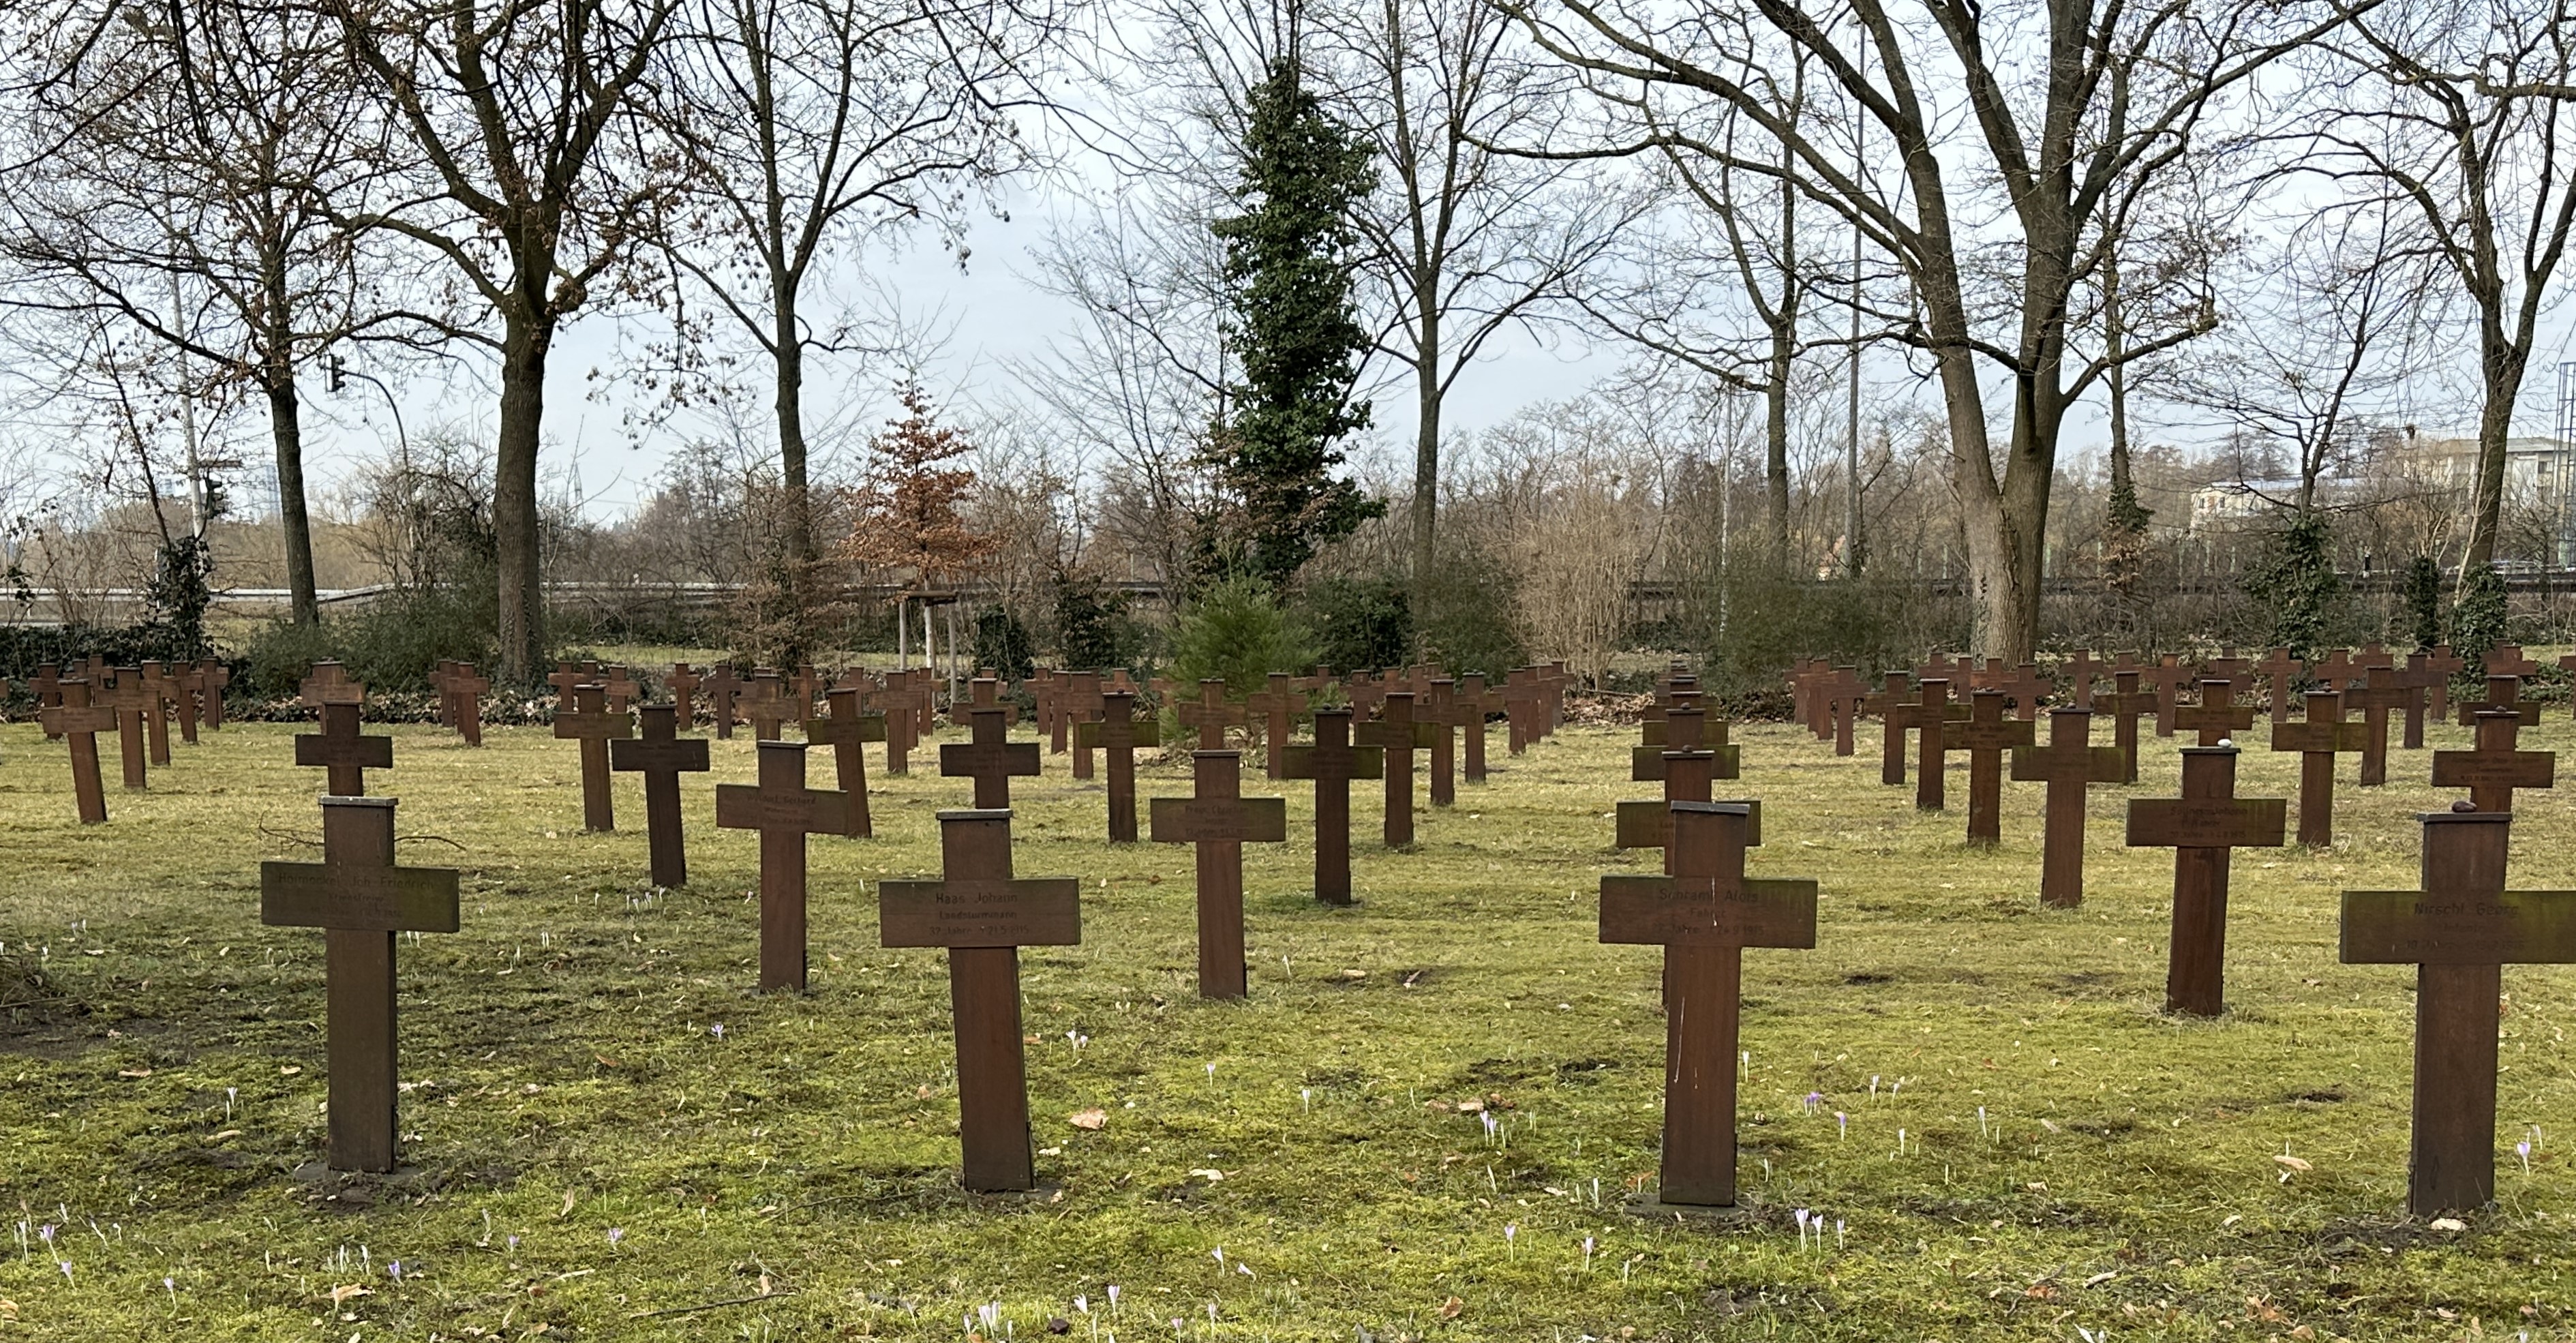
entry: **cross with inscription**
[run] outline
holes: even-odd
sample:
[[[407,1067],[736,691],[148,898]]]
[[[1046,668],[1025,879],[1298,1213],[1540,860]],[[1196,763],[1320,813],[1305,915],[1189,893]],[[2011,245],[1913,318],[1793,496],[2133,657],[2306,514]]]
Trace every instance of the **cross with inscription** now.
[[[615,829],[608,742],[633,736],[633,727],[629,714],[606,709],[604,685],[586,682],[573,687],[570,710],[559,707],[553,720],[552,735],[559,740],[579,740],[585,830],[608,833]]]
[[[2380,665],[2366,669],[2364,686],[2345,692],[2344,704],[2363,710],[2363,744],[2358,782],[2364,786],[2379,786],[2386,782],[2387,768],[2389,712],[2404,706],[2411,693],[2396,684],[2396,673],[2390,666]]]
[[[2305,720],[2273,725],[2271,747],[2274,752],[2297,752],[2301,754],[2298,843],[2313,848],[2331,847],[2335,754],[2361,751],[2365,746],[2364,725],[2344,719],[2342,695],[2333,690],[2313,690],[2306,694]]]
[[[1432,726],[1413,720],[1414,696],[1410,691],[1390,691],[1385,695],[1378,719],[1359,726],[1354,733],[1356,744],[1381,748],[1384,804],[1383,843],[1392,849],[1409,845],[1414,841],[1413,753],[1434,744]]]
[[[2276,727],[2289,721],[2297,686],[2305,671],[2305,664],[2285,646],[2276,646],[2262,659],[2252,664],[2250,670],[2266,678],[2268,682],[2268,707],[2271,720]]]
[[[1013,709],[996,704],[970,707],[971,741],[946,744],[940,748],[941,774],[946,777],[971,777],[976,810],[1005,810],[1010,806],[1009,781],[1013,776],[1036,777],[1041,773],[1042,753],[1038,742],[1010,742],[1007,737]],[[978,687],[994,683],[978,678]]]
[[[396,933],[457,932],[460,926],[459,875],[455,869],[398,867],[395,863],[395,798],[334,796],[323,798],[323,852],[321,863],[262,862],[260,921],[266,926],[324,928],[328,1093],[328,1167],[339,1170],[392,1171],[399,1163]]]
[[[2458,725],[2473,728],[2482,714],[2489,712],[2513,712],[2522,726],[2538,727],[2541,707],[2537,701],[2523,701],[2519,699],[2520,676],[2508,673],[2489,673],[2486,677],[2486,689],[2483,699],[2459,702],[2456,706]]]
[[[1137,747],[1160,746],[1159,721],[1150,715],[1140,718],[1135,715],[1136,697],[1132,690],[1103,690],[1101,717],[1076,722],[1073,729],[1077,751],[1101,750],[1105,755],[1108,832],[1111,843],[1133,843],[1138,840],[1134,753]]]
[[[2434,752],[2431,781],[2435,787],[2470,789],[2467,805],[2477,812],[2510,812],[2515,789],[2545,789],[2554,787],[2554,752],[2517,750],[2517,736],[2523,724],[2514,712],[2493,711],[2477,716],[2475,749]]]
[[[80,822],[86,825],[106,823],[107,817],[95,733],[115,728],[119,715],[113,707],[91,704],[89,683],[73,677],[56,681],[58,703],[39,709],[40,720],[46,735],[67,740]]]
[[[1996,689],[1983,689],[1972,692],[1969,721],[1944,735],[1944,751],[1963,750],[1969,753],[1970,771],[1966,843],[1975,847],[1992,847],[2000,844],[2000,798],[2005,752],[2033,744],[2034,723],[2004,717],[2006,692]]]
[[[785,988],[803,992],[807,984],[807,834],[847,834],[847,798],[840,792],[805,788],[806,742],[758,741],[758,785],[719,784],[716,789],[717,825],[726,828],[760,831],[760,991]]]
[[[1742,804],[1670,803],[1672,838],[1665,875],[1611,874],[1601,878],[1600,940],[1606,944],[1662,945],[1667,1046],[1664,1123],[1658,1200],[1677,1207],[1726,1208],[1735,1204],[1735,1119],[1743,950],[1748,947],[1811,949],[1815,946],[1817,887],[1811,880],[1751,878],[1743,872],[1751,814]]]
[[[1614,807],[1614,846],[1621,848],[1665,848],[1669,864],[1672,816],[1670,802],[1712,802],[1715,777],[1735,778],[1731,771],[1720,773],[1721,757],[1703,745],[1702,710],[1679,708],[1669,711],[1666,725],[1671,744],[1636,748],[1632,756],[1632,779],[1662,782],[1662,797],[1654,800],[1620,800]],[[1750,807],[1747,844],[1761,844],[1761,810],[1758,801],[1730,800]]]
[[[679,737],[677,705],[647,705],[640,708],[641,738],[616,738],[608,742],[611,769],[622,772],[638,772],[644,774],[650,876],[655,886],[674,889],[688,884],[679,773],[710,771],[709,743],[703,738]]]
[[[719,663],[710,668],[701,684],[707,695],[710,712],[718,739],[727,741],[731,738],[736,720],[736,705],[741,686],[731,664]]]
[[[1265,688],[1246,697],[1245,708],[1249,714],[1258,715],[1263,725],[1266,775],[1273,780],[1283,778],[1284,750],[1289,741],[1295,719],[1305,713],[1306,696],[1294,688],[1292,677],[1285,673],[1273,672],[1268,675]]]
[[[1193,752],[1194,797],[1154,797],[1151,809],[1151,832],[1154,842],[1195,844],[1199,987],[1202,998],[1231,999],[1247,996],[1247,975],[1243,903],[1242,845],[1247,842],[1283,842],[1286,838],[1286,799],[1274,797],[1245,798],[1240,795],[1240,753],[1235,751]]]
[[[2157,710],[2159,702],[2155,694],[2140,687],[2141,670],[2122,668],[2113,674],[2114,692],[2103,698],[2096,706],[2112,715],[2114,726],[2114,746],[2123,754],[2124,766],[2123,783],[2136,783],[2138,776],[2138,726],[2140,718]]]
[[[2425,1217],[2488,1207],[2493,1201],[2503,964],[2576,964],[2576,891],[2506,890],[2509,812],[2457,811],[2422,815],[2421,890],[2343,892],[2339,959],[2346,964],[2415,964],[2418,968],[2408,1209]]]
[[[1377,746],[1353,746],[1350,741],[1353,713],[1348,707],[1319,707],[1314,714],[1316,741],[1290,745],[1283,763],[1287,778],[1315,781],[1315,897],[1320,902],[1341,905],[1353,903],[1350,870],[1350,782],[1382,777],[1383,754]]]
[[[2250,729],[2255,715],[2253,706],[2235,704],[2233,683],[2226,679],[2214,677],[2199,681],[2197,703],[2174,710],[2173,718],[2176,728],[2195,731],[2200,746],[2217,746]]]
[[[326,768],[326,791],[333,796],[356,797],[365,795],[364,770],[392,768],[393,742],[389,736],[361,734],[360,725],[365,686],[348,678],[339,663],[316,663],[302,686],[302,701],[320,708],[321,732],[294,737],[297,766]]]
[[[1209,750],[1224,749],[1226,728],[1244,724],[1247,718],[1243,709],[1226,701],[1226,684],[1221,678],[1205,678],[1199,682],[1199,698],[1194,702],[1177,702],[1172,710],[1176,722],[1185,729],[1193,732],[1198,749]]]
[[[1017,949],[1024,946],[1080,943],[1079,880],[1013,878],[1009,810],[940,811],[944,880],[884,880],[879,886],[881,943],[888,948],[939,947],[948,949],[957,1060],[963,1183],[968,1189],[993,1192],[1025,1190],[1035,1187]]]
[[[2133,799],[2129,804],[2126,844],[2132,847],[2173,847],[2176,853],[2166,1010],[2191,1015],[2215,1017],[2224,1011],[2223,968],[2232,848],[2282,846],[2286,829],[2286,799],[2242,799],[2234,796],[2237,747],[2184,747],[2180,798]]]
[[[2017,781],[2044,782],[2045,792],[2041,899],[2045,905],[2070,909],[2082,904],[2084,840],[2087,818],[2086,795],[2088,783],[2121,783],[2127,763],[2117,747],[2094,747],[2088,743],[2092,710],[2069,706],[2050,710],[2050,743],[2044,747],[2029,743],[2013,747],[2010,776]]]
[[[846,686],[833,688],[826,693],[829,714],[809,718],[804,725],[808,744],[831,747],[837,786],[849,802],[847,835],[856,838],[872,837],[872,818],[868,803],[863,744],[885,740],[888,729],[886,714],[862,711],[860,689]]]

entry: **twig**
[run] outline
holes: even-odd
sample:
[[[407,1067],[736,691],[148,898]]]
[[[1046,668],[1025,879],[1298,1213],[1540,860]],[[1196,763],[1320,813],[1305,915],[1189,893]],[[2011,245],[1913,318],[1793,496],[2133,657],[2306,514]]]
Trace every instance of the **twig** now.
[[[795,1294],[791,1292],[770,1293],[672,1308],[630,1313],[626,1318],[633,1320],[674,1316],[757,1302],[782,1299]]]
[[[462,852],[465,847],[461,843],[441,835],[423,833],[401,835],[397,837],[399,841],[408,843],[429,842],[445,844]]]

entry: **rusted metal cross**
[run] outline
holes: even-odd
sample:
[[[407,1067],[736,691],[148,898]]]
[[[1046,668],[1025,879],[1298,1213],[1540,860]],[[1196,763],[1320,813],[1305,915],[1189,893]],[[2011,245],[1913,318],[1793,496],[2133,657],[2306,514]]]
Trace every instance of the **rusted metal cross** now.
[[[785,988],[803,992],[807,984],[807,834],[847,834],[846,797],[840,792],[805,788],[806,742],[757,742],[758,785],[719,784],[715,790],[718,827],[760,831],[760,991]]]
[[[2268,705],[2271,721],[2277,726],[2289,722],[2298,684],[2305,671],[2305,664],[2285,646],[2276,646],[2262,659],[2252,664],[2250,670],[2268,679]]]
[[[1292,676],[1274,671],[1268,675],[1265,689],[1248,696],[1245,702],[1246,712],[1259,716],[1263,726],[1266,775],[1272,779],[1283,779],[1284,751],[1289,742],[1296,719],[1303,716],[1307,707],[1306,695],[1294,687]]]
[[[1353,714],[1348,707],[1319,707],[1315,712],[1315,742],[1291,745],[1282,764],[1288,778],[1315,781],[1315,897],[1320,902],[1342,905],[1353,903],[1350,870],[1350,781],[1379,778],[1383,769],[1382,752],[1375,746],[1354,746],[1350,741]],[[1130,821],[1132,839],[1132,799]]]
[[[1735,1202],[1735,1116],[1743,950],[1748,947],[1811,949],[1815,945],[1816,884],[1804,879],[1753,879],[1743,873],[1751,816],[1742,804],[1673,802],[1666,876],[1607,874],[1601,880],[1600,940],[1606,944],[1661,945],[1665,950],[1663,985],[1667,1031],[1665,1113],[1658,1197],[1662,1203],[1685,1207],[1732,1207]]]
[[[1943,751],[1964,750],[1969,754],[1970,776],[1966,842],[1971,846],[1990,847],[2000,844],[2000,798],[2005,752],[2033,744],[2034,723],[2004,717],[2005,692],[1997,689],[1983,689],[1972,692],[1969,721],[1944,735]]]
[[[108,820],[96,743],[96,733],[115,728],[119,715],[113,707],[91,704],[89,682],[78,677],[56,681],[57,703],[39,710],[40,720],[47,735],[67,739],[79,818],[83,824],[103,824]]]
[[[2117,747],[2096,747],[2089,744],[2091,709],[2062,707],[2051,710],[2049,745],[2021,744],[2013,748],[2010,776],[2017,781],[2044,782],[2045,790],[2041,900],[2050,907],[2073,908],[2082,904],[2084,881],[2083,865],[2087,784],[2122,782],[2127,765]]]
[[[2223,970],[2231,854],[2234,847],[2279,847],[2286,832],[2286,800],[2235,798],[2236,747],[2184,747],[2180,798],[2133,799],[2129,805],[2126,842],[2130,847],[2173,847],[2176,852],[2169,963],[2167,1010],[2191,1015],[2218,1016],[2224,1009]]]
[[[2459,702],[2456,706],[2458,724],[2465,727],[2474,727],[2482,713],[2498,711],[2513,712],[2522,727],[2538,727],[2541,707],[2537,701],[2523,701],[2518,698],[2521,677],[2515,674],[2490,672],[2486,677],[2486,687],[2483,699]]]
[[[1195,845],[1199,992],[1206,998],[1231,999],[1247,996],[1247,974],[1243,903],[1242,845],[1247,842],[1284,842],[1286,835],[1286,799],[1274,797],[1247,798],[1240,795],[1240,753],[1235,751],[1193,752],[1194,797],[1157,797],[1151,801],[1151,832],[1154,842]]]
[[[2362,751],[2366,744],[2363,725],[2344,719],[2342,696],[2332,689],[2307,691],[2304,721],[2274,724],[2270,750],[2302,754],[2297,843],[2313,848],[2331,847],[2333,833],[2332,812],[2336,754]]]
[[[1022,946],[1080,943],[1079,880],[1013,878],[1009,810],[941,811],[943,879],[884,881],[879,886],[881,943],[888,948],[947,948],[957,1057],[963,1185],[974,1191],[1016,1191],[1035,1187],[1017,951]]]
[[[328,1167],[341,1170],[391,1171],[399,1158],[397,1117],[396,936],[399,931],[453,933],[459,929],[459,875],[455,869],[398,867],[395,863],[395,798],[336,796],[323,798],[323,851],[321,863],[262,862],[260,922],[269,926],[324,928],[326,945],[325,989],[328,1072]]]
[[[701,683],[707,697],[718,740],[727,740],[731,738],[736,720],[736,705],[741,686],[730,664],[718,663],[710,669]]]
[[[2421,890],[2343,892],[2339,959],[2346,964],[2415,964],[2418,968],[2408,1208],[2417,1217],[2480,1209],[2493,1203],[2502,965],[2576,963],[2576,890],[2506,890],[2509,814],[2498,810],[2422,814]]]
[[[2210,677],[2197,683],[2198,698],[2196,703],[2175,709],[2172,716],[2175,727],[2196,732],[2199,746],[2217,746],[2250,729],[2255,715],[2253,706],[2234,703],[2234,684],[2226,678]]]
[[[711,770],[708,742],[702,738],[678,736],[678,707],[666,704],[641,707],[641,738],[615,738],[608,743],[612,770],[643,773],[647,806],[648,848],[651,880],[657,887],[678,888],[688,883],[679,774]]]
[[[966,743],[949,743],[940,748],[941,774],[946,777],[971,777],[977,810],[1003,810],[1010,806],[1010,777],[1035,777],[1041,774],[1042,752],[1038,742],[1010,742],[1007,737],[1013,709],[1008,706],[990,704],[970,707],[971,739]],[[993,682],[978,679],[977,686],[988,686]]]
[[[360,725],[365,686],[347,677],[339,663],[326,662],[315,665],[302,686],[303,702],[320,708],[321,732],[294,737],[297,765],[326,768],[326,790],[333,796],[355,797],[365,795],[365,770],[392,768],[393,742],[389,736],[361,734]]]
[[[834,687],[826,693],[828,714],[807,719],[804,728],[808,744],[831,747],[837,786],[848,800],[848,837],[872,837],[872,816],[868,804],[864,749],[865,743],[885,741],[889,729],[886,714],[861,709],[862,690],[854,686]]]
[[[2396,673],[2391,666],[2379,665],[2366,668],[2364,686],[2345,692],[2345,705],[2363,710],[2363,744],[2358,782],[2365,787],[2385,784],[2387,772],[2389,714],[2392,709],[2403,708],[2411,693],[2396,683]]]
[[[1359,726],[1354,734],[1357,744],[1381,748],[1384,789],[1383,843],[1390,848],[1407,846],[1414,841],[1413,778],[1413,752],[1434,745],[1433,728],[1428,724],[1414,721],[1414,697],[1410,691],[1390,691],[1385,695],[1378,719]]]
[[[605,687],[598,683],[582,683],[572,689],[569,710],[559,706],[553,720],[552,735],[559,740],[578,740],[585,830],[607,832],[615,830],[608,744],[611,740],[632,737],[634,729],[628,712],[609,710],[605,704]]]
[[[2499,710],[2480,714],[2476,722],[2476,745],[2473,750],[2435,751],[2432,763],[2432,784],[2440,788],[2469,788],[2468,807],[2479,812],[2511,812],[2516,789],[2545,789],[2554,787],[2554,752],[2516,750],[2519,729],[2523,726],[2517,714]]]
[[[1136,697],[1132,689],[1103,690],[1101,716],[1074,723],[1074,740],[1078,752],[1100,749],[1105,755],[1108,836],[1111,843],[1135,843],[1138,837],[1134,756],[1135,748],[1160,746],[1158,719],[1135,716]]]
[[[2123,783],[2135,783],[2138,776],[2138,723],[2140,718],[2157,710],[2159,702],[2155,693],[2140,688],[2140,669],[2122,668],[2113,673],[2114,689],[2112,694],[2102,698],[2096,707],[2112,714],[2114,726],[2114,745],[2122,754],[2124,763]]]
[[[684,730],[694,730],[696,711],[695,701],[696,693],[704,679],[685,662],[675,662],[664,678],[664,687],[674,702],[676,723]]]
[[[1226,701],[1226,683],[1220,678],[1205,678],[1199,682],[1199,696],[1196,701],[1175,704],[1173,711],[1176,722],[1194,733],[1198,749],[1225,749],[1225,728],[1244,724],[1247,718],[1243,709]]]

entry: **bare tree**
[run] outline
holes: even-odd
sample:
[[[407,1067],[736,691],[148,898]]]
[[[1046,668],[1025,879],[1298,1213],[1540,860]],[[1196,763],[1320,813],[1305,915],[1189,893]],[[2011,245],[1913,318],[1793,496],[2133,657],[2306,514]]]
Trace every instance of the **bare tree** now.
[[[1901,267],[1907,279],[1905,341],[1927,356],[1942,388],[1969,561],[1976,651],[2020,660],[2037,644],[2046,514],[2065,414],[2115,362],[2106,351],[2078,349],[2077,310],[2143,196],[2189,159],[2208,113],[2263,68],[2335,27],[2343,16],[2296,4],[2167,0],[2135,6],[2089,0],[1987,4],[1920,0],[1902,17],[1884,0],[1855,0],[1847,10],[1789,0],[1752,0],[1759,61],[1776,69],[1795,53],[1814,59],[1846,118],[1866,121],[1896,169],[1880,175],[1786,115],[1771,86],[1744,79],[1742,38],[1719,11],[1677,16],[1639,0],[1496,0],[1545,51],[1586,77],[1609,107],[1635,109],[1607,129],[1613,150],[1677,148],[1740,172],[1773,174],[1845,218]],[[1790,151],[1788,162],[1730,150],[1706,132],[1711,108],[1732,109]],[[2135,330],[2119,359],[2144,358],[2205,333],[2212,319],[2204,314],[2162,330]],[[2003,373],[2011,399],[2010,434],[1999,455],[1990,436],[1987,371]]]
[[[301,624],[318,620],[297,373],[339,340],[397,338],[409,325],[387,322],[377,305],[385,272],[357,266],[357,241],[332,219],[331,204],[361,202],[381,161],[366,120],[347,116],[348,83],[335,28],[296,8],[235,2],[138,6],[81,0],[53,6],[36,46],[15,54],[26,74],[12,159],[25,160],[0,186],[0,251],[19,273],[4,301],[71,320],[75,329],[132,330],[175,351],[173,390],[184,404],[246,392],[263,403],[269,421],[292,617]]]
[[[524,682],[543,661],[545,611],[537,482],[548,358],[561,325],[625,283],[632,298],[641,282],[629,264],[653,233],[677,173],[648,141],[632,102],[670,28],[680,0],[325,0],[407,153],[402,162],[419,180],[409,198],[342,217],[347,225],[396,233],[446,262],[454,280],[498,324],[456,328],[455,334],[497,354],[500,386],[493,506],[498,556],[498,675]]]
[[[1439,559],[1437,540],[1444,414],[1449,392],[1497,334],[1536,321],[1635,215],[1634,196],[1607,189],[1566,162],[1512,157],[1494,150],[1497,143],[1550,137],[1564,93],[1511,49],[1509,21],[1484,0],[1384,0],[1346,12],[1320,12],[1312,19],[1350,121],[1364,129],[1384,170],[1380,186],[1357,221],[1366,246],[1360,263],[1379,314],[1375,349],[1411,373],[1416,413],[1410,563],[1416,640],[1424,636]]]
[[[1035,103],[1031,57],[1057,33],[1059,15],[1018,0],[693,0],[683,40],[672,43],[654,108],[690,167],[676,210],[684,226],[664,235],[669,262],[755,343],[769,363],[791,566],[812,565],[818,549],[808,508],[809,450],[805,397],[809,356],[847,352],[857,345],[850,324],[813,313],[818,265],[859,242],[926,220],[953,234],[963,227],[969,194],[1029,160],[1011,113]]]
[[[2419,212],[2438,255],[2474,316],[2482,401],[2478,423],[2478,467],[2463,566],[2483,569],[2494,557],[2502,510],[2508,437],[2554,279],[2576,226],[2576,175],[2565,156],[2576,147],[2576,7],[2567,0],[2392,0],[2379,6],[2352,6],[2352,20],[2330,46],[2341,67],[2316,82],[2322,102],[2307,139],[2311,169],[2367,198],[2385,192]]]

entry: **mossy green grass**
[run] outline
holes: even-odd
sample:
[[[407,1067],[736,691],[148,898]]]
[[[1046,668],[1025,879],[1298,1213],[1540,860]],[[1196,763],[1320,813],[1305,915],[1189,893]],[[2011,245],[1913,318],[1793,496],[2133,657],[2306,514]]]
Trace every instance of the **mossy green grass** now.
[[[1941,815],[1878,783],[1873,741],[1851,759],[1785,725],[1744,725],[1745,794],[1765,803],[1753,872],[1821,882],[1819,947],[1746,954],[1741,1219],[1716,1224],[1626,1213],[1656,1169],[1663,1036],[1655,950],[1597,944],[1596,878],[1658,862],[1609,848],[1613,801],[1653,793],[1625,780],[1629,732],[1572,727],[1465,788],[1404,853],[1380,849],[1364,784],[1354,908],[1311,901],[1310,792],[1289,787],[1293,841],[1247,854],[1252,997],[1225,1004],[1195,996],[1190,852],[1105,844],[1100,785],[1071,781],[1064,756],[1015,786],[1018,873],[1082,878],[1084,943],[1023,953],[1025,1020],[1041,1194],[1017,1199],[961,1191],[944,957],[876,947],[873,880],[937,871],[936,810],[967,804],[965,781],[871,769],[877,839],[813,839],[812,994],[754,996],[756,839],[714,827],[708,778],[687,780],[693,886],[647,887],[640,787],[619,775],[621,832],[583,834],[575,748],[536,729],[494,728],[478,752],[429,727],[394,726],[402,861],[464,869],[463,932],[401,943],[404,1171],[393,1178],[318,1179],[324,1093],[321,936],[258,924],[258,861],[312,856],[319,772],[294,768],[287,725],[235,724],[189,748],[94,829],[75,825],[63,750],[21,723],[0,735],[0,1200],[0,1340],[1037,1338],[1058,1318],[1078,1337],[1264,1339],[2424,1339],[2569,1337],[2576,1100],[2565,1038],[2576,974],[2556,966],[2506,971],[2498,1205],[2446,1230],[2404,1217],[2413,974],[2335,962],[2337,888],[2415,884],[2418,811],[2444,806],[2423,753],[2397,752],[2388,788],[2340,787],[2336,849],[2237,852],[2224,1019],[2179,1021],[2160,1012],[2172,854],[2121,847],[2122,799],[2173,794],[2174,743],[2151,740],[2140,786],[2093,790],[2085,906],[2061,913],[2037,905],[2039,789],[2010,785],[2000,849],[1964,847],[1964,760]],[[2513,842],[2517,887],[2576,887],[2568,805],[2529,794]],[[2242,793],[2291,796],[2296,758],[2248,751]],[[750,781],[752,745],[716,743],[716,780]],[[1186,791],[1186,759],[1146,766],[1146,793]],[[2570,745],[2559,709],[2534,744]]]

